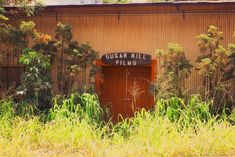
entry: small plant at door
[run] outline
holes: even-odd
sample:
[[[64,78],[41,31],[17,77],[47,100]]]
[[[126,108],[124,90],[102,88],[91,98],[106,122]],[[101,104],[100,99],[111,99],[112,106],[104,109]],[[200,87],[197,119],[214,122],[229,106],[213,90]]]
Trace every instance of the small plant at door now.
[[[131,102],[133,112],[137,111],[136,110],[136,106],[138,101],[138,99],[142,99],[140,97],[141,93],[146,92],[145,90],[144,92],[138,84],[136,80],[134,80],[129,90],[128,91],[131,96],[132,101]]]

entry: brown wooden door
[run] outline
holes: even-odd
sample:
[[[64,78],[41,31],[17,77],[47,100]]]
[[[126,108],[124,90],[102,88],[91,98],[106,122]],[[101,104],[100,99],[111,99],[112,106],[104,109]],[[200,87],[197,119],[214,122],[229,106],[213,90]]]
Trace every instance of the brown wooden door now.
[[[133,116],[134,111],[144,108],[149,109],[153,104],[153,97],[149,90],[151,77],[151,67],[128,67],[110,66],[102,67],[102,72],[104,76],[104,81],[101,86],[101,103],[110,109],[112,115],[114,120],[117,120],[119,114],[121,114],[124,118]]]

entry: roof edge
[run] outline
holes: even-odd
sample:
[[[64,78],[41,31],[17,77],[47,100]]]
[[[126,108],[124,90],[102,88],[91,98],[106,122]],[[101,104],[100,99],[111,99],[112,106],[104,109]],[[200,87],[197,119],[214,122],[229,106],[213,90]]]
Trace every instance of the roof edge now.
[[[96,4],[83,4],[79,5],[75,4],[61,5],[45,5],[46,9],[48,7],[88,7],[88,6],[90,7],[95,6],[93,7],[104,6],[116,6],[114,7],[121,6],[119,7],[126,6],[154,6],[171,5],[204,5],[212,5],[231,4],[235,4],[235,1],[176,1],[172,2],[163,2],[145,3],[135,3],[119,4],[115,3],[109,4],[102,3]],[[7,6],[4,8],[16,8],[13,6]]]

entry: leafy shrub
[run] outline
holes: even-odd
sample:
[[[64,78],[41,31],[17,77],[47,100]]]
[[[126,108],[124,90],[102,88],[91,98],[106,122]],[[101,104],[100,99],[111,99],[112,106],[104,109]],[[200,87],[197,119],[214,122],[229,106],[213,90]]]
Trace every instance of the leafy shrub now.
[[[220,32],[218,28],[212,25],[210,25],[204,34],[197,35],[198,43],[202,55],[198,57],[197,62],[196,68],[201,75],[203,79],[202,89],[202,95],[205,100],[213,100],[213,109],[214,109],[213,113],[217,113],[223,109],[224,105],[231,108],[231,107],[235,102],[234,97],[233,99],[233,94],[229,80],[235,79],[234,78],[233,70],[230,68],[233,67],[231,59],[234,54],[233,45],[229,44],[229,50],[223,47],[222,43],[223,37],[223,32]]]
[[[234,108],[230,116],[230,119],[233,125],[234,124],[235,126],[235,110]]]
[[[19,101],[16,105],[15,103],[14,109],[15,108],[16,115],[23,117],[30,117],[36,115],[38,112],[39,114],[39,111],[37,107],[34,103],[35,102],[22,101],[20,103]]]
[[[196,121],[204,122],[206,122],[212,118],[210,111],[211,102],[204,102],[201,98],[200,96],[193,95],[195,96],[190,97],[192,98],[188,101],[187,105],[183,99],[175,97],[173,97],[169,99],[163,100],[165,99],[158,100],[156,103],[156,114],[160,115],[161,116],[166,116],[171,122],[180,121],[185,124],[189,124],[188,125]]]
[[[12,48],[14,52],[15,53],[19,53],[18,49],[23,48],[27,45],[26,44],[24,40],[25,35],[23,33],[21,30],[10,25],[5,25],[0,28],[0,40],[2,43],[6,43],[11,44]]]
[[[190,64],[188,59],[186,57],[182,47],[178,44],[168,44],[168,48],[166,51],[162,50],[157,50],[156,53],[157,57],[159,57],[159,61],[162,61],[161,66],[162,69],[163,67],[163,72],[161,76],[156,79],[155,86],[155,95],[156,99],[165,98],[169,98],[173,96],[183,97],[185,96],[184,92],[185,90],[184,86],[186,78],[188,77],[191,72],[192,65]]]
[[[53,92],[57,94],[59,90],[61,94],[68,94],[74,92],[94,92],[94,84],[96,71],[99,70],[94,63],[98,56],[98,52],[93,49],[88,43],[80,44],[76,41],[72,41],[72,33],[70,25],[61,23],[58,23],[55,32],[55,40],[52,40],[51,36],[47,34],[43,34],[39,32],[35,29],[36,25],[33,21],[22,21],[19,27],[14,27],[10,25],[3,25],[0,29],[0,42],[6,44],[7,48],[1,51],[0,65],[2,60],[10,58],[6,56],[13,56],[18,57],[22,55],[22,50],[27,49],[31,49],[31,51],[35,51],[42,55],[50,57],[49,59],[49,63],[53,63],[53,69],[57,68],[58,75],[53,81],[55,84]],[[29,44],[32,40],[33,44]],[[79,83],[74,82],[78,80]],[[22,59],[20,62],[23,64]],[[89,78],[86,77],[89,76]]]
[[[84,93],[80,95],[77,93],[73,93],[75,94],[71,94],[69,98],[64,100],[60,101],[60,98],[54,98],[54,102],[52,109],[50,109],[48,117],[48,120],[52,120],[58,118],[68,118],[77,119],[88,118],[92,120],[99,121],[101,120],[102,110],[98,99],[96,95],[93,95],[88,93]]]
[[[1,13],[5,13],[5,9],[4,11],[5,6],[8,6],[15,7],[15,10],[12,12],[9,13],[12,15],[22,14],[22,13],[27,15],[28,16],[32,16],[34,15],[43,9],[44,5],[44,3],[40,0],[21,0],[13,1],[5,0],[1,0],[0,3],[0,19],[5,20],[6,20],[6,17]]]
[[[70,25],[61,23],[58,23],[55,31],[56,37],[55,35],[56,40],[52,42],[54,42],[56,46],[57,55],[59,55],[59,64],[57,64],[59,73],[58,74],[58,83],[60,94],[67,94],[75,92],[83,93],[86,92],[94,92],[94,84],[95,79],[94,78],[97,70],[98,71],[99,70],[94,63],[94,62],[98,57],[98,52],[93,49],[89,44],[89,43],[78,44],[78,42],[72,40],[72,33]],[[75,81],[76,82],[80,81],[82,85],[76,85]],[[79,79],[77,74],[81,74],[81,76]],[[89,76],[89,79],[86,77]],[[89,72],[88,74],[86,73]]]
[[[44,109],[50,107],[49,102],[51,98],[50,85],[50,78],[49,74],[50,70],[50,53],[47,54],[42,51],[38,52],[32,49],[29,49],[29,42],[32,38],[35,43],[40,44],[48,45],[48,42],[52,39],[47,34],[43,34],[39,32],[35,29],[36,24],[32,21],[22,21],[18,29],[10,25],[5,25],[0,28],[0,41],[7,45],[5,50],[2,51],[2,53],[5,53],[5,56],[15,56],[24,67],[24,72],[22,77],[21,86],[15,89],[18,90],[12,89],[15,91],[9,96],[14,96],[15,100],[20,101],[27,101],[21,103],[25,104],[21,106],[17,106],[17,110],[21,113],[27,110],[31,107],[35,108]],[[9,57],[5,59],[9,60]],[[25,107],[25,109],[22,108]]]
[[[100,104],[97,96],[93,94],[85,93],[83,93],[80,97],[81,101],[81,105],[86,115],[87,115],[92,118],[97,119],[99,119],[100,118],[102,113],[102,109],[100,108]]]
[[[35,29],[36,24],[32,21],[27,21],[29,22],[23,21],[22,21],[20,26],[19,29],[25,36],[26,38],[27,35],[31,36],[35,36],[36,32],[37,33]]]
[[[0,119],[1,119],[5,118],[3,119],[7,120],[11,119],[14,115],[15,114],[14,112],[13,105],[13,101],[9,99],[10,100],[5,99],[7,100],[0,100]]]
[[[182,129],[193,128],[197,129],[198,125],[203,125],[215,120],[210,113],[210,109],[211,103],[209,102],[204,102],[201,97],[197,95],[193,95],[188,102],[187,104],[182,98],[174,97],[167,99],[159,99],[156,103],[155,109],[152,111],[147,111],[143,109],[135,113],[133,117],[128,119],[123,119],[114,126],[112,126],[114,132],[123,137],[126,138],[130,137],[133,133],[134,132],[139,129],[143,126],[148,127],[155,127],[159,121],[167,121],[167,123],[173,123],[179,131]],[[154,123],[152,122],[156,122],[152,126],[148,126],[148,124]]]
[[[49,114],[48,115],[47,120],[52,120],[60,118],[75,118],[79,117],[80,119],[79,115],[83,114],[81,112],[80,105],[74,102],[72,98],[64,99],[63,98],[61,102],[60,99],[62,98],[58,97],[55,97],[53,100],[53,107],[49,110]]]
[[[51,87],[50,84],[50,57],[42,54],[30,49],[25,49],[19,60],[20,63],[25,66],[25,69],[22,80],[22,84],[19,88],[18,94],[23,95],[25,95],[25,100],[31,102],[35,102],[37,107],[41,109],[45,109],[45,108],[49,107],[50,97],[51,93],[50,92]]]
[[[176,97],[172,97],[172,98],[164,100],[165,99],[161,99],[156,102],[156,109],[157,113],[161,116],[167,116],[171,121],[175,121],[179,119],[181,114],[182,110],[181,110],[183,106],[182,106],[183,104],[182,99]]]

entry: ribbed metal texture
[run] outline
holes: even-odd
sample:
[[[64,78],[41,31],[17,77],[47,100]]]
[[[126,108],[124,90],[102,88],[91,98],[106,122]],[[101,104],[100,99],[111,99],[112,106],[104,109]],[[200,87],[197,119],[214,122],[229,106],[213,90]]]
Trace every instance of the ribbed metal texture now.
[[[196,36],[204,32],[209,25],[216,25],[224,34],[224,39],[223,43],[225,47],[229,42],[233,42],[232,36],[235,30],[235,15],[231,13],[223,13],[213,14],[207,13],[173,14],[163,14],[129,15],[119,15],[117,14],[113,15],[73,16],[61,16],[57,17],[53,16],[46,16],[33,18],[33,19],[37,25],[37,29],[42,32],[54,36],[54,32],[57,22],[63,22],[71,25],[73,33],[73,39],[82,42],[89,42],[96,50],[100,52],[100,56],[106,53],[127,51],[130,52],[142,52],[150,54],[154,57],[154,51],[157,49],[166,49],[168,43],[179,43],[184,49],[186,56],[191,60],[192,64],[200,54],[197,44]],[[196,71],[193,70],[191,77],[187,81],[187,86],[192,93],[196,93],[200,85],[200,78]]]

